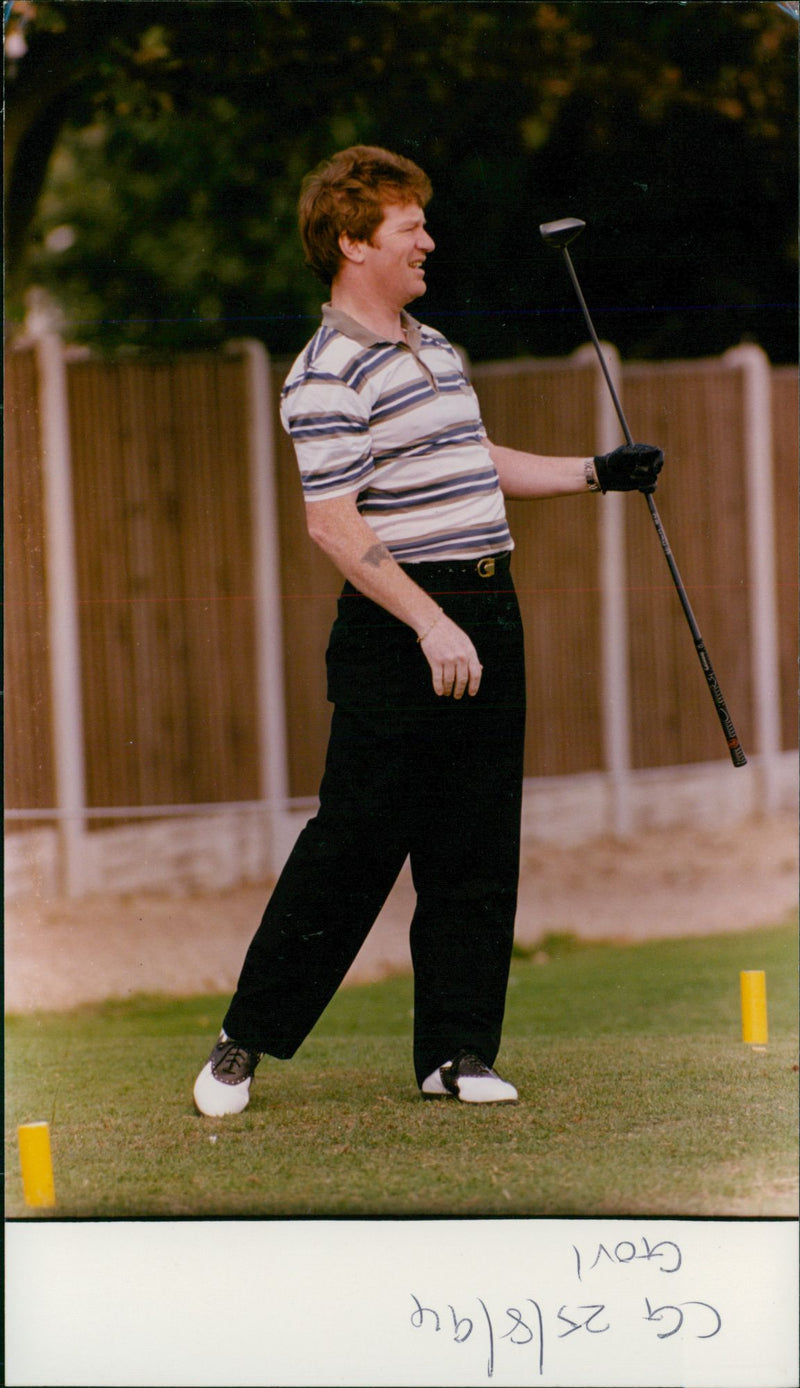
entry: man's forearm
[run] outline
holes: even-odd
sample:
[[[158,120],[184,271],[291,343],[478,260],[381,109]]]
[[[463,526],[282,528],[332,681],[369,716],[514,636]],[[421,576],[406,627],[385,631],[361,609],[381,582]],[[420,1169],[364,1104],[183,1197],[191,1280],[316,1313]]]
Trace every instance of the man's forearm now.
[[[587,464],[593,474],[593,459],[589,456],[558,456],[540,455],[489,443],[488,450],[498,474],[502,491],[507,498],[530,499],[586,494],[590,487],[587,477]]]
[[[306,505],[307,522],[310,536],[332,561],[343,575],[363,594],[412,627],[419,637],[428,629],[439,613],[438,605],[400,566],[366,521],[362,518],[349,497],[330,501],[311,502]]]
[[[482,664],[471,637],[449,618],[436,601],[403,570],[358,511],[354,496],[306,503],[308,533],[356,589],[416,631],[422,654],[430,666],[433,690],[438,697],[452,696],[456,699],[477,694],[482,679]]]

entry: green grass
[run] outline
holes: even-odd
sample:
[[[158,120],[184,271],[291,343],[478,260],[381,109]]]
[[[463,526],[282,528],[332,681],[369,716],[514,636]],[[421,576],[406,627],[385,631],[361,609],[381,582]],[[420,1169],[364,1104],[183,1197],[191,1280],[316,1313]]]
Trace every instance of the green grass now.
[[[7,1216],[29,1217],[22,1195],[16,1129],[24,1121],[50,1122],[59,1218],[471,1216],[619,1217],[634,1214],[715,1217],[797,1216],[797,931],[793,923],[752,933],[622,947],[580,944],[569,937],[552,937],[530,957],[518,951],[510,983],[504,1044],[498,1065],[520,1088],[520,1105],[486,1109],[419,1099],[410,1066],[412,986],[408,977],[341,991],[293,1062],[263,1061],[246,1114],[222,1120],[200,1119],[193,1110],[190,1087],[216,1033],[227,998],[140,999],[7,1020]],[[766,970],[771,1037],[766,1051],[755,1051],[740,1041],[739,970]]]

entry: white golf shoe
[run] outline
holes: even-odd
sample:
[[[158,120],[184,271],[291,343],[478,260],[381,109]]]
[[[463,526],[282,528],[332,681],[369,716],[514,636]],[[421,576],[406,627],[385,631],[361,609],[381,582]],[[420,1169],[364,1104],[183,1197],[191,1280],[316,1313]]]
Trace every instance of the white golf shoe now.
[[[476,1055],[468,1051],[460,1051],[453,1060],[442,1065],[423,1081],[421,1091],[424,1099],[454,1098],[466,1103],[512,1103],[518,1101],[518,1093],[513,1085],[505,1081]]]
[[[199,1074],[195,1083],[193,1094],[195,1104],[200,1113],[208,1117],[220,1117],[243,1112],[249,1102],[251,1081],[256,1068],[262,1057],[259,1053],[248,1050],[232,1040],[222,1031],[208,1061]]]

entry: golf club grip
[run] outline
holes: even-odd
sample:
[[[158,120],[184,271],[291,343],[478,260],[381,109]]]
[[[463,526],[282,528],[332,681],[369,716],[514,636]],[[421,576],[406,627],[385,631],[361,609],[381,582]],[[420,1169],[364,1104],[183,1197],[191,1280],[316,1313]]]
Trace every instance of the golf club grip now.
[[[704,672],[727,743],[733,765],[739,767],[747,765],[747,759],[742,748],[704,644],[701,639],[695,642],[701,666]]]
[[[746,765],[747,761],[731,718],[682,581],[656,506],[651,494],[647,493],[645,497],[682,606],[691,631],[698,657],[710,691],[727,743],[733,764],[738,767]]]

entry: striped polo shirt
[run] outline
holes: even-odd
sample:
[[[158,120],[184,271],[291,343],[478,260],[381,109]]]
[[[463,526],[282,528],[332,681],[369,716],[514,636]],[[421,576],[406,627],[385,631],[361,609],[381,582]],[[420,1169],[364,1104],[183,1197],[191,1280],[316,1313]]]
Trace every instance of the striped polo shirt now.
[[[498,477],[489,453],[477,398],[466,377],[457,352],[443,335],[402,313],[407,342],[390,342],[326,303],[321,326],[292,366],[281,395],[281,419],[295,447],[306,501],[355,495],[358,510],[399,563],[476,558],[513,549]]]

